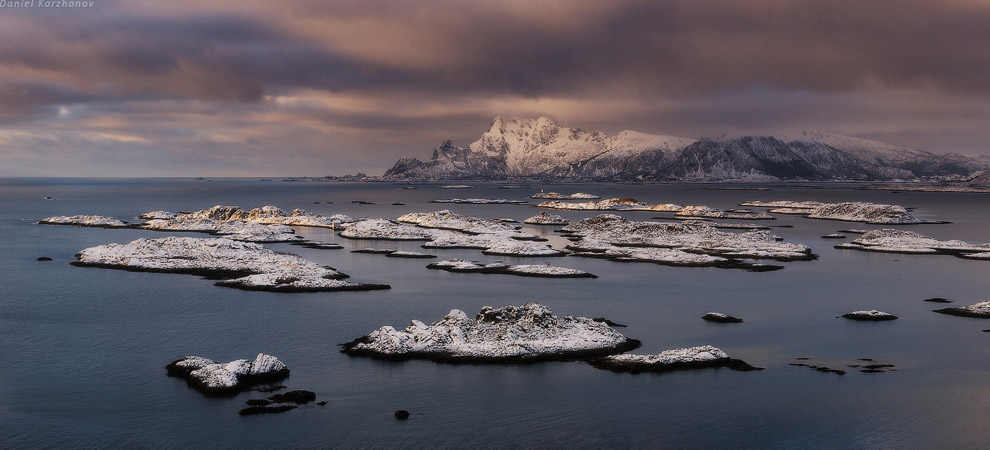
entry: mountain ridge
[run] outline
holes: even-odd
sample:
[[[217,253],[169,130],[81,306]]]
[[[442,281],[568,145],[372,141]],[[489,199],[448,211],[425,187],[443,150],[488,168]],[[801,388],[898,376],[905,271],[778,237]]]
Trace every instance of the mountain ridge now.
[[[431,159],[425,162],[411,157],[400,158],[382,177],[387,180],[554,178],[605,181],[760,181],[793,180],[825,181],[829,180],[874,181],[924,177],[946,179],[967,177],[977,171],[990,168],[986,158],[972,158],[955,154],[939,154],[820,131],[806,131],[788,141],[771,136],[748,136],[719,140],[706,138],[696,139],[650,134],[627,130],[612,135],[562,126],[547,117],[532,119],[507,119],[500,115],[495,117],[480,138],[466,147],[457,146],[447,139],[434,149]]]

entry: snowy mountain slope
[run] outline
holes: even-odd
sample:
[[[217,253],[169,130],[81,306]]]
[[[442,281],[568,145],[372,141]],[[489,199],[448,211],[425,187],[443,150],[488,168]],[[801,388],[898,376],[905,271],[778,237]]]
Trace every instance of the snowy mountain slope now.
[[[434,150],[432,158],[425,162],[412,158],[402,158],[384,174],[384,179],[502,179],[520,177],[541,177],[610,180],[668,180],[691,181],[804,179],[809,180],[879,180],[928,176],[969,175],[978,170],[990,168],[990,160],[951,154],[942,155],[851,137],[822,132],[803,132],[788,142],[769,136],[748,136],[718,141],[710,139],[694,140],[677,137],[645,134],[627,130],[613,135],[564,127],[545,117],[534,119],[507,119],[497,116],[480,139],[464,148],[445,141]]]

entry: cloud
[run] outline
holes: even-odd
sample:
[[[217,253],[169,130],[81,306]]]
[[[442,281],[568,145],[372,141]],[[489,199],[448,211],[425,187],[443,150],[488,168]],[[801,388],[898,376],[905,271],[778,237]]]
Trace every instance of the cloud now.
[[[116,174],[181,173],[205,166],[222,173],[272,173],[272,169],[382,172],[399,155],[425,156],[441,138],[470,143],[496,114],[515,116],[551,115],[566,125],[614,132],[626,128],[691,137],[818,128],[938,151],[986,152],[990,111],[990,4],[973,0],[804,1],[628,0],[613,2],[544,1],[466,2],[450,0],[264,1],[177,0],[165,3],[106,1],[80,11],[0,10],[0,130],[8,134],[0,143],[0,171],[8,175],[76,172],[104,174],[100,158],[115,158]],[[63,159],[31,156],[35,145]]]

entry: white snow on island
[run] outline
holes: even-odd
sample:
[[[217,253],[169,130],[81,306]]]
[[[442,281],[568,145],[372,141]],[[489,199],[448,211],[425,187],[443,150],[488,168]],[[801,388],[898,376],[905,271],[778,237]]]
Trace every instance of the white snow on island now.
[[[761,368],[754,367],[740,360],[731,358],[721,349],[708,345],[693,347],[672,349],[653,355],[622,354],[609,356],[600,359],[589,361],[593,366],[618,372],[629,372],[633,373],[646,372],[663,372],[679,370],[724,367],[740,371],[761,370]]]
[[[348,276],[332,268],[322,266],[298,256],[274,252],[258,244],[234,241],[226,238],[205,238],[167,237],[158,239],[138,239],[127,244],[108,244],[85,249],[78,253],[73,265],[137,271],[179,273],[192,274],[221,279],[217,285],[250,290],[260,290],[280,292],[300,292],[387,289],[388,285],[352,283],[340,280]]]
[[[721,231],[703,222],[675,223],[630,221],[619,216],[610,214],[604,214],[572,223],[561,230],[573,241],[566,249],[574,251],[572,255],[604,258],[619,261],[637,261],[679,266],[710,266],[732,268],[742,268],[757,271],[774,270],[782,267],[743,261],[743,259],[770,259],[780,261],[809,260],[814,258],[808,246],[784,242],[777,236],[765,230],[750,230],[739,233]]]
[[[511,265],[500,262],[496,262],[485,264],[458,259],[450,259],[429,264],[426,268],[444,270],[452,272],[496,274],[509,274],[522,276],[556,278],[597,278],[597,276],[581,270],[555,266],[547,264],[543,265]]]
[[[879,252],[913,254],[947,254],[970,259],[990,259],[982,255],[990,255],[990,243],[974,244],[958,240],[940,240],[933,237],[914,232],[894,229],[880,229],[866,232],[851,242],[835,245],[836,249],[848,249]]]
[[[540,211],[535,215],[522,221],[527,224],[542,225],[566,225],[570,223],[570,220],[568,220],[559,215],[546,212],[547,211]]]
[[[660,204],[652,205],[638,201],[631,198],[613,198],[598,201],[584,202],[568,202],[556,200],[539,203],[535,206],[542,208],[565,210],[588,210],[611,211],[643,211],[666,212],[675,212],[679,211],[684,207],[674,204]]]
[[[521,200],[499,199],[469,198],[449,198],[447,199],[439,199],[430,201],[429,203],[440,203],[463,204],[524,204],[529,203]]]
[[[288,242],[301,240],[289,226],[300,226],[330,228],[343,228],[354,219],[340,214],[330,216],[314,215],[300,209],[293,210],[291,214],[274,206],[266,206],[246,211],[235,206],[217,205],[206,210],[183,213],[171,213],[163,211],[156,211],[143,214],[138,217],[148,219],[140,228],[159,231],[198,231],[227,236],[232,239],[251,242]]]
[[[939,309],[932,311],[939,313],[965,317],[982,318],[990,318],[990,300],[962,307],[958,307]]]
[[[484,254],[504,256],[561,256],[566,253],[535,241],[539,236],[521,231],[503,221],[483,219],[458,215],[446,210],[429,213],[412,213],[401,216],[396,221],[384,219],[363,219],[349,225],[347,229],[340,233],[341,237],[352,239],[393,240],[424,240],[423,248],[461,248],[482,250]]]
[[[529,197],[535,199],[560,200],[565,200],[569,199],[574,200],[582,200],[599,199],[600,197],[596,195],[585,193],[562,194],[555,192],[540,192]]]
[[[639,341],[627,338],[605,324],[586,317],[556,316],[545,306],[531,302],[522,306],[484,307],[474,318],[470,318],[462,311],[455,309],[431,326],[414,319],[404,330],[397,330],[390,326],[386,326],[344,345],[342,352],[354,356],[367,356],[386,359],[426,359],[442,362],[467,363],[496,362],[527,362],[541,360],[570,360],[598,357],[638,348]]]
[[[253,361],[245,359],[237,360],[226,363],[218,363],[212,360],[197,356],[189,356],[173,362],[166,366],[167,375],[173,377],[184,378],[190,386],[198,390],[206,396],[216,397],[233,395],[257,385],[276,381],[288,377],[290,371],[285,364],[274,356],[259,353]]]
[[[123,228],[132,226],[125,222],[111,217],[94,215],[76,215],[72,216],[55,216],[42,219],[37,222],[38,224],[53,225],[70,225],[84,227],[117,228]]]
[[[903,206],[865,202],[824,203],[812,201],[748,201],[739,204],[743,206],[775,208],[770,212],[803,215],[809,218],[835,220],[876,224],[933,224],[946,222],[914,218]]]
[[[883,321],[896,320],[898,317],[892,314],[876,310],[863,310],[859,311],[854,311],[842,315],[843,318],[861,321]]]

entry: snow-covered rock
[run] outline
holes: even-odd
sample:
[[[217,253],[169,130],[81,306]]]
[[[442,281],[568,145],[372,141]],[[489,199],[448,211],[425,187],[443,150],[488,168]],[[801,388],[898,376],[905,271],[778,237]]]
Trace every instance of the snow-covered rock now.
[[[173,362],[166,366],[167,376],[184,378],[190,386],[209,396],[230,396],[259,384],[269,383],[288,377],[289,371],[285,364],[273,356],[259,353],[255,359],[251,361],[245,359],[232,361],[227,363],[218,363],[212,360],[197,356],[190,356]]]
[[[662,372],[693,369],[724,367],[739,371],[761,370],[761,368],[754,367],[740,360],[731,358],[721,349],[708,345],[668,350],[654,355],[620,354],[590,361],[593,366],[618,372]]]
[[[941,240],[915,232],[895,229],[870,230],[851,242],[836,245],[835,248],[894,253],[919,254],[950,254],[962,257],[977,258],[983,253],[990,252],[990,243],[974,244],[958,240]]]
[[[582,202],[548,201],[540,203],[535,206],[542,208],[564,210],[586,210],[609,211],[643,211],[666,212],[675,212],[680,211],[684,207],[674,204],[659,204],[653,205],[641,202],[631,198],[612,198],[598,201]]]
[[[84,227],[117,228],[131,227],[127,223],[111,217],[94,215],[75,215],[73,216],[55,216],[42,219],[37,222],[38,224],[53,225],[70,225]]]
[[[547,211],[540,211],[535,215],[522,221],[527,224],[544,225],[566,225],[571,222],[559,215],[546,212]]]
[[[429,264],[426,268],[443,270],[454,272],[497,274],[510,274],[522,276],[557,278],[597,278],[597,276],[580,270],[548,265],[510,265],[499,262],[484,264],[457,259],[452,259]]]
[[[127,244],[110,244],[88,248],[79,252],[73,265],[109,268],[137,271],[183,273],[222,278],[218,285],[250,290],[261,290],[285,292],[354,290],[387,289],[387,285],[363,284],[341,281],[348,275],[294,255],[278,253],[257,244],[234,241],[226,238],[207,238],[167,237],[158,239],[138,239]]]
[[[705,314],[702,318],[704,320],[717,323],[740,323],[744,320],[723,313],[715,312],[710,312]]]
[[[966,306],[940,309],[932,311],[939,313],[966,317],[983,318],[990,318],[990,301],[986,301]]]
[[[462,216],[446,210],[429,213],[410,213],[399,217],[397,222],[384,219],[363,219],[349,225],[348,229],[340,233],[342,237],[354,239],[413,240],[427,240],[421,247],[428,248],[462,248],[483,250],[484,254],[507,256],[563,256],[564,252],[534,241],[539,236],[517,230],[516,227],[501,221]],[[399,221],[416,224],[409,225]]]
[[[750,230],[740,233],[724,232],[703,222],[677,223],[630,221],[619,216],[610,214],[604,214],[572,223],[562,229],[574,242],[566,247],[579,256],[594,256],[623,261],[646,261],[669,265],[735,267],[757,270],[772,270],[781,267],[753,264],[739,259],[771,259],[782,261],[814,259],[810,249],[803,245],[784,242],[777,236],[765,230]]]
[[[897,319],[897,316],[892,314],[876,310],[863,310],[859,311],[854,311],[842,315],[843,318],[861,321],[888,321]]]
[[[563,194],[555,192],[540,192],[529,197],[535,199],[560,200],[564,200],[569,199],[573,200],[584,199],[599,199],[600,197],[596,195],[584,193]]]
[[[218,205],[206,210],[183,213],[172,213],[164,211],[156,211],[143,214],[138,217],[148,219],[140,228],[161,231],[191,231],[206,232],[226,236],[232,239],[250,242],[288,242],[301,240],[289,226],[301,226],[331,228],[343,228],[354,219],[340,214],[330,216],[314,215],[300,209],[293,210],[290,214],[274,206],[266,206],[246,211],[235,206],[226,206]]]
[[[441,320],[431,325],[415,320],[404,330],[397,330],[390,326],[384,326],[374,332],[343,345],[343,352],[353,356],[367,356],[389,359],[427,359],[446,362],[526,362],[540,360],[572,360],[612,354],[636,348],[640,342],[625,337],[605,324],[586,317],[555,316],[550,309],[537,303],[528,303],[522,306],[484,307],[472,320],[461,310],[452,310]]]
[[[463,204],[524,204],[529,203],[521,200],[499,199],[469,198],[450,198],[448,199],[439,199],[430,201],[430,203],[440,203]]]
[[[704,206],[685,206],[675,213],[675,216],[682,217],[697,217],[727,219],[758,220],[773,220],[776,218],[766,213],[734,213],[720,210]]]
[[[513,225],[502,220],[490,220],[460,215],[448,210],[441,210],[427,213],[409,213],[396,218],[397,222],[414,224],[424,228],[432,228],[446,230],[453,230],[475,235],[486,234],[503,234],[515,239],[524,240],[538,239],[537,235],[520,231]]]
[[[906,208],[896,205],[861,202],[824,203],[812,201],[785,201],[750,201],[741,203],[740,206],[769,207],[773,213],[803,215],[809,218],[823,219],[880,224],[908,224],[931,223],[945,223],[940,221],[925,220],[916,218],[909,213]]]

